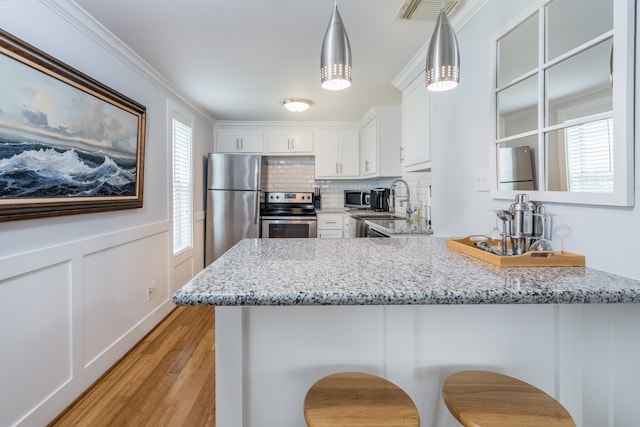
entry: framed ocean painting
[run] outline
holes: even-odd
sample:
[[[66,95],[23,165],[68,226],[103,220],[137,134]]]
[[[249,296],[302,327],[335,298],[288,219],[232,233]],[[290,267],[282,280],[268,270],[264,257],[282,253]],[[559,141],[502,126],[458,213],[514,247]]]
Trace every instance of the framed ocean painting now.
[[[0,221],[12,220],[142,207],[146,113],[145,107],[7,33],[0,29],[0,79],[2,86],[0,93]]]

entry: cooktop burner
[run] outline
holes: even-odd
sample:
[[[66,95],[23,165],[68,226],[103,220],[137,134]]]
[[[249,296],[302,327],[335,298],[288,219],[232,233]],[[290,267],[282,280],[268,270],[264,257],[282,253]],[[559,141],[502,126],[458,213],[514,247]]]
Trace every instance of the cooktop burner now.
[[[261,216],[315,216],[314,195],[312,192],[267,192],[265,195],[265,202],[261,210]]]

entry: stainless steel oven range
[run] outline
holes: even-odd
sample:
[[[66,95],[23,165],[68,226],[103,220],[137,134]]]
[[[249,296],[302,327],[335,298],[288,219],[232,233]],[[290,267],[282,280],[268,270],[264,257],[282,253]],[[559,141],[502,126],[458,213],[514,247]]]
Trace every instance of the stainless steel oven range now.
[[[311,192],[267,192],[265,195],[265,201],[261,210],[261,237],[266,238],[313,238],[317,237],[317,221],[314,203],[314,194]]]

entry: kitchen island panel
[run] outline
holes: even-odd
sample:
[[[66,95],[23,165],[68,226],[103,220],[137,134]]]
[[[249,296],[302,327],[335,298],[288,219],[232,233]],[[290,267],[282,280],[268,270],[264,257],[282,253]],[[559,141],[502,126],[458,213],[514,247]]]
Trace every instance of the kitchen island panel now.
[[[216,307],[216,391],[216,426],[304,426],[303,403],[308,388],[322,376],[341,371],[363,371],[382,376],[384,372],[385,338],[384,333],[385,315],[383,307],[243,307]]]
[[[584,427],[614,426],[619,427],[640,427],[640,395],[637,388],[640,383],[640,366],[638,362],[640,353],[640,307],[630,304],[622,305],[591,305],[582,307],[583,312],[581,357],[574,359],[573,363],[579,363],[582,368],[581,375]]]
[[[421,402],[425,402],[423,424],[430,426],[457,426],[442,400],[441,387],[447,376],[461,370],[476,369],[503,373],[522,379],[552,395],[558,397],[571,413],[579,414],[581,408],[579,402],[570,402],[568,397],[580,392],[579,388],[564,382],[565,369],[571,370],[571,366],[560,366],[560,354],[573,351],[558,340],[559,329],[563,327],[558,318],[559,305],[503,305],[497,306],[472,305],[468,306],[439,306],[417,307],[415,311],[415,334],[414,397]],[[558,388],[561,383],[571,389],[559,395]]]
[[[304,425],[303,401],[308,388],[319,378],[335,372],[357,370],[383,376],[404,389],[416,403],[424,425],[439,427],[458,427],[442,402],[439,389],[447,375],[459,369],[485,368],[519,377],[534,384],[560,400],[578,421],[582,418],[582,353],[580,336],[565,340],[565,330],[581,322],[582,311],[576,306],[546,305],[484,305],[468,306],[263,307],[222,307],[216,309],[216,326],[236,331],[217,335],[217,384],[217,425],[257,427],[271,425],[294,427]],[[618,410],[633,419],[639,409],[621,400]],[[232,376],[227,365],[220,365],[221,359],[234,360],[237,366]],[[609,400],[594,402],[595,411],[606,412]],[[633,377],[640,369],[628,361],[623,366]],[[237,342],[238,335],[243,337],[240,348]],[[584,426],[597,426],[588,422]],[[567,308],[568,314],[560,313]]]

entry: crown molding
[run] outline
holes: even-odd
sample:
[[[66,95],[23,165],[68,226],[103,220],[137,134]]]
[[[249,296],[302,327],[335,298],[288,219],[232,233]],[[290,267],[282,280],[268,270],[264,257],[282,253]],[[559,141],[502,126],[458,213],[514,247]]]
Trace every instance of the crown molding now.
[[[211,114],[185,97],[162,75],[92,16],[72,0],[40,0],[40,2],[64,19],[112,55],[163,92],[187,105],[195,113],[213,124],[217,120]]]
[[[428,48],[429,40],[427,40],[420,50],[414,56],[409,62],[401,71],[392,82],[392,85],[403,92],[409,85],[413,81],[425,72],[426,62],[426,57]],[[467,0],[461,10],[450,19],[452,26],[458,34],[471,20],[486,4],[489,0]]]

